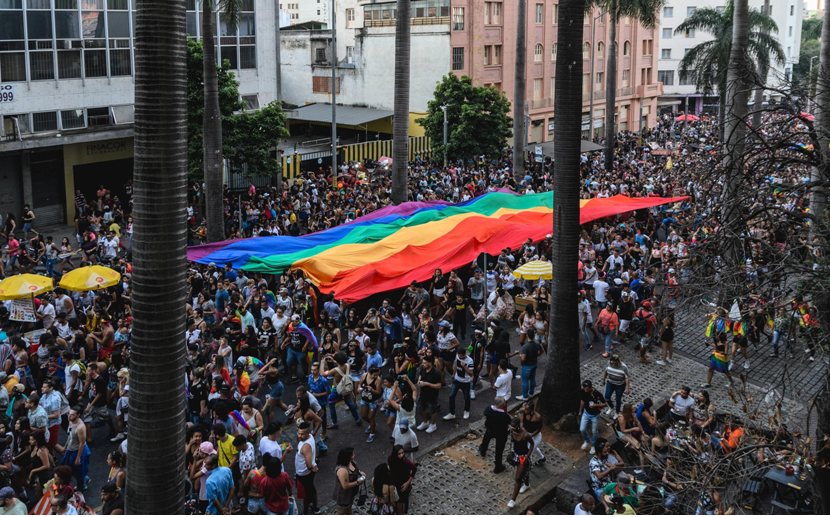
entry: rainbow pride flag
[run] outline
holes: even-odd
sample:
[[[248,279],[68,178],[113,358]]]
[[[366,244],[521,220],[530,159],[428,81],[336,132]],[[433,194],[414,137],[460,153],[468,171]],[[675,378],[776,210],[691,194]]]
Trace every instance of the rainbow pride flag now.
[[[437,268],[449,270],[470,264],[481,253],[495,254],[507,247],[518,247],[529,238],[535,241],[543,240],[553,230],[553,192],[519,195],[507,192],[492,192],[460,204],[432,203],[408,203],[383,209],[341,226],[299,237],[278,236],[229,241],[188,248],[188,260],[200,263],[231,264],[246,271],[274,274],[299,269],[324,293],[334,293],[338,299],[351,303],[376,293],[408,286],[411,282],[428,280]],[[618,196],[580,200],[580,222],[584,223],[604,217],[688,199],[684,197],[665,198],[655,197],[634,198]]]

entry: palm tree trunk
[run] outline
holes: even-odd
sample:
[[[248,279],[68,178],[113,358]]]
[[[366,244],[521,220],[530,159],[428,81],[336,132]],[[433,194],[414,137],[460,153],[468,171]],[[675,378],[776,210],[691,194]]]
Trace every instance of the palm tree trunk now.
[[[513,155],[513,171],[515,180],[518,185],[524,178],[524,162],[525,146],[527,139],[526,131],[527,127],[525,116],[526,90],[526,0],[518,0],[517,7],[516,57],[515,61],[514,78],[513,123],[514,146]]]
[[[726,83],[724,80],[718,89],[719,105],[718,109],[719,131],[719,141],[724,142],[725,137],[726,115],[727,94]],[[686,129],[686,124],[684,121],[684,134]]]
[[[397,0],[397,11],[395,45],[394,125],[393,130],[393,140],[392,199],[395,204],[400,204],[407,201],[408,195],[408,167],[409,145],[408,137],[409,119],[410,75],[411,28],[410,11],[410,0]]]
[[[761,125],[763,112],[763,95],[769,67],[759,64],[759,70],[758,75],[759,79],[758,86],[755,90],[754,94],[753,111],[752,126],[754,131],[758,131]],[[769,14],[770,10],[770,0],[765,0],[762,13]]]
[[[174,514],[183,512],[185,489],[177,467],[184,462],[185,403],[183,385],[185,374],[183,356],[185,329],[184,308],[186,296],[186,189],[187,181],[186,84],[186,0],[138,0],[135,61],[135,148],[134,181],[135,185],[132,290],[133,328],[130,368],[132,376],[130,387],[130,437],[129,441],[130,475],[126,487],[127,514]]]
[[[538,403],[545,422],[551,425],[567,414],[575,414],[579,406],[579,334],[577,308],[577,280],[573,272],[577,267],[577,255],[573,252],[579,245],[579,217],[581,116],[582,108],[582,66],[572,66],[573,63],[582,63],[582,40],[584,9],[584,0],[559,0],[558,47],[555,92],[556,132],[554,188],[553,255],[552,300],[548,341],[551,345],[541,393],[560,395],[541,397]]]
[[[224,239],[223,211],[223,186],[222,121],[219,103],[218,84],[214,35],[215,31],[215,17],[213,9],[213,0],[203,0],[202,32],[203,52],[204,96],[203,133],[203,157],[206,203],[206,232],[207,242],[217,242]]]
[[[605,135],[606,141],[604,155],[605,153],[605,170],[610,172],[613,168],[613,162],[616,136],[615,127],[616,78],[617,76],[617,47],[616,43],[617,25],[619,21],[617,16],[616,1],[608,13],[609,19],[608,27],[609,33],[608,51],[606,73],[606,112]],[[594,78],[590,78],[591,86],[589,87],[594,88]],[[593,112],[589,118],[593,121]]]

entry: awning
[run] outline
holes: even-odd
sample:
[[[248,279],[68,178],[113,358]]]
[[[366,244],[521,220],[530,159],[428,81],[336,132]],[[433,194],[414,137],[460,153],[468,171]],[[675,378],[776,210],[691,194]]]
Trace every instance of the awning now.
[[[547,156],[553,157],[554,153],[554,140],[540,144],[530,144],[526,149],[533,151],[536,146],[541,146],[543,154]],[[581,142],[581,146],[580,153],[585,153],[602,150],[603,146],[584,139]]]
[[[338,125],[351,126],[361,126],[373,121],[393,116],[393,111],[380,110],[368,108],[336,105],[336,122]],[[332,119],[332,108],[331,104],[321,103],[302,106],[288,113],[289,120],[297,120],[311,122],[316,122],[331,123]]]
[[[657,102],[657,106],[671,106],[683,104],[681,100],[658,100]]]

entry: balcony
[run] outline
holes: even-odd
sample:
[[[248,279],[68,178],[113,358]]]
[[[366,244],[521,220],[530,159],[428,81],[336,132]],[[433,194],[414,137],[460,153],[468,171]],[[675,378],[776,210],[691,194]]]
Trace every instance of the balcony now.
[[[623,88],[617,89],[616,96],[616,98],[626,97],[630,96],[634,94],[634,88],[632,87],[625,87]]]
[[[639,85],[637,88],[637,96],[643,98],[647,98],[656,97],[662,95],[663,91],[663,83],[655,83],[653,84]]]
[[[447,16],[442,16],[438,17],[411,18],[411,26],[424,25],[449,25],[451,21],[451,17]],[[391,19],[371,20],[364,20],[364,27],[368,28],[373,27],[394,27],[396,24],[396,19],[392,18]]]
[[[530,109],[534,109],[553,108],[554,104],[553,99],[549,98],[542,98],[540,99],[532,99],[530,102]]]

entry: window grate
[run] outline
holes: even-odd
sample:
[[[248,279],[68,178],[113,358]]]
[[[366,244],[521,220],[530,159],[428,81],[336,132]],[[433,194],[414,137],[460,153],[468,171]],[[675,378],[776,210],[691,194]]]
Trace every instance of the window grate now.
[[[130,50],[110,50],[110,60],[111,76],[126,76],[131,75],[131,67]]]
[[[55,131],[58,129],[57,124],[57,112],[42,112],[40,113],[33,113],[33,132]]]
[[[74,110],[69,110],[61,111],[61,124],[63,129],[75,129],[84,128],[86,124],[85,125],[84,113],[83,109],[76,109]]]
[[[0,82],[9,82],[24,81],[26,80],[25,57],[25,53],[2,53],[0,56]]]
[[[98,108],[87,108],[87,121],[88,127],[97,127],[110,125],[109,108],[105,107]]]
[[[58,52],[58,75],[60,79],[66,79],[81,78],[81,61],[80,50],[70,50],[68,51],[62,51]]]
[[[30,68],[31,80],[49,80],[54,79],[54,69],[53,52],[30,52]]]

